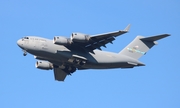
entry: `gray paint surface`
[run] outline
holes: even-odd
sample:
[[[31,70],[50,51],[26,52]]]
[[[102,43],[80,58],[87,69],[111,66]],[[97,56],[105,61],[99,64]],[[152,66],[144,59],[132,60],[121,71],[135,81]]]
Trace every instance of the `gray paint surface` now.
[[[45,70],[53,69],[54,71],[55,80],[61,81],[65,81],[64,80],[67,75],[70,75],[78,69],[78,70],[87,69],[100,69],[123,68],[132,68],[138,66],[143,66],[146,64],[141,63],[138,59],[144,55],[146,54],[146,52],[156,44],[158,43],[155,41],[166,37],[170,35],[169,34],[165,34],[154,36],[148,37],[146,38],[142,36],[138,36],[128,45],[121,51],[117,53],[103,51],[102,52],[100,47],[106,47],[105,44],[110,43],[118,36],[128,32],[130,25],[129,25],[123,30],[101,34],[96,35],[92,35],[92,36],[80,33],[72,33],[72,35],[70,38],[58,37],[54,37],[54,40],[50,40],[45,38],[34,36],[27,36],[23,38],[18,40],[17,43],[20,48],[23,49],[25,56],[27,52],[35,56],[35,58],[41,60],[36,62],[36,67],[40,69],[47,69]]]

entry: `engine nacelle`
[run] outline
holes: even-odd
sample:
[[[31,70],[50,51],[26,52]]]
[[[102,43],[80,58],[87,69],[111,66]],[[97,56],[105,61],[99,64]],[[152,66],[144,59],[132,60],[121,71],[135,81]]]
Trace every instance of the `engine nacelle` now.
[[[35,65],[35,67],[39,69],[48,70],[53,69],[53,66],[50,62],[46,61],[37,61]]]
[[[79,33],[72,33],[71,38],[72,41],[75,42],[85,42],[89,41],[90,37],[90,36],[85,34]]]
[[[67,45],[71,44],[71,40],[66,38],[66,37],[59,36],[55,36],[53,40],[54,45],[55,44],[62,45]]]

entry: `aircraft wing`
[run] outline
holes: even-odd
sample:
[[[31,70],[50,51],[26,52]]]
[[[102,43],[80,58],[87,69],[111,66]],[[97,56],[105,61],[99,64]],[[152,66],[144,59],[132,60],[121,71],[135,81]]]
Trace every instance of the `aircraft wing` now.
[[[130,23],[124,30],[121,30],[107,33],[94,35],[91,36],[88,42],[82,44],[81,46],[86,46],[84,47],[90,51],[93,51],[95,49],[99,49],[101,50],[100,46],[101,47],[106,47],[105,45],[108,43],[113,43],[111,42],[115,40],[115,37],[119,36],[125,33],[127,33],[130,27]]]
[[[64,81],[67,75],[68,74],[61,69],[59,68],[54,68],[54,74],[55,80],[60,81]]]

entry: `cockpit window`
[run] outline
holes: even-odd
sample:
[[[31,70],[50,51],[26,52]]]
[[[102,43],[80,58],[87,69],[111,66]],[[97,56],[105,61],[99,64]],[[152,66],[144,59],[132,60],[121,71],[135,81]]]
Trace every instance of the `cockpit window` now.
[[[24,39],[29,39],[29,37],[24,37]]]
[[[24,37],[23,36],[22,41],[25,39],[29,39],[29,37]]]

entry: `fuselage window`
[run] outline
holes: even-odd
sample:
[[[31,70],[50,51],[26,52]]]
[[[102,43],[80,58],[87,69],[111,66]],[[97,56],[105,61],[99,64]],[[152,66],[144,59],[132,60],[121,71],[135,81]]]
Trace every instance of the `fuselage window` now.
[[[42,39],[40,39],[40,42],[46,42],[46,40]]]

